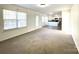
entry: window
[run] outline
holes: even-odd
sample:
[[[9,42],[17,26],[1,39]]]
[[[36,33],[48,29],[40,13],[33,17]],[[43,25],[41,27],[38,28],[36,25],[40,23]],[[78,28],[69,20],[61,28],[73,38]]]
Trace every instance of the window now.
[[[36,26],[39,26],[39,16],[36,16]]]
[[[11,29],[16,28],[16,11],[4,10],[3,9],[3,13],[4,25],[4,29]]]
[[[48,21],[48,17],[46,16],[42,16],[42,23],[43,27],[45,25],[47,25]]]
[[[46,17],[42,16],[42,26],[44,26],[45,22],[45,18]]]
[[[3,16],[4,24],[4,28],[5,30],[9,29],[18,28],[19,27],[20,28],[21,27],[25,27],[26,25],[26,19],[27,21],[26,16],[27,16],[26,13],[13,11],[9,10],[7,10],[3,9]]]
[[[25,27],[26,25],[26,13],[21,12],[17,12],[17,17],[18,23],[18,27]]]
[[[48,23],[48,18],[49,17],[45,16],[45,23]]]
[[[43,15],[42,17],[42,23],[46,22],[45,21],[45,17]]]

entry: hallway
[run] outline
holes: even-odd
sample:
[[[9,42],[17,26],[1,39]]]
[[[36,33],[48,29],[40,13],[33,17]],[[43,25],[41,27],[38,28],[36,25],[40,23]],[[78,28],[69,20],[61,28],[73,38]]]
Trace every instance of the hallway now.
[[[0,42],[0,53],[14,53],[18,54],[16,53],[23,54],[21,53],[25,54],[24,53],[32,54],[33,53],[38,54],[42,53],[40,54],[59,54],[68,53],[66,54],[70,53],[69,54],[75,53],[79,53],[78,52],[75,45],[73,40],[71,36],[67,34],[62,32],[62,31],[50,29],[50,28],[45,27],[40,29],[24,34],[19,36],[18,36],[14,38],[12,38],[8,40],[6,40],[2,42]]]

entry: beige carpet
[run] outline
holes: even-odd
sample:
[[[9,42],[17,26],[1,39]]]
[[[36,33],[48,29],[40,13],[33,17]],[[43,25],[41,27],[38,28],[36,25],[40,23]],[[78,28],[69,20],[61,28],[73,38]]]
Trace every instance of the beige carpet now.
[[[64,33],[62,31],[56,30],[46,28],[42,28],[40,29],[39,29],[35,31],[29,33],[23,34],[25,35],[18,36],[14,38],[1,42],[0,43],[0,53],[9,53],[14,54],[12,53],[22,54],[26,54],[24,53],[31,54],[61,54],[65,53],[63,54],[71,53],[69,54],[74,53],[78,53],[78,52],[75,45],[73,40],[71,36]]]

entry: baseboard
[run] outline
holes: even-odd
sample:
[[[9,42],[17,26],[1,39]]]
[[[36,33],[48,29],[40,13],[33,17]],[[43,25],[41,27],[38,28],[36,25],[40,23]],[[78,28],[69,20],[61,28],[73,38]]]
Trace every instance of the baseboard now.
[[[78,51],[79,54],[79,47],[77,43],[77,42],[73,36],[72,37],[73,39],[76,47]]]

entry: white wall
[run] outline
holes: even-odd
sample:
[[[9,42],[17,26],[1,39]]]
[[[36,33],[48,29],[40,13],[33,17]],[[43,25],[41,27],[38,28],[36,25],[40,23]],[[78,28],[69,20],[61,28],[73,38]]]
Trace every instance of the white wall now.
[[[49,20],[52,20],[56,18],[62,18],[62,12],[59,12],[55,13],[49,16]]]
[[[72,29],[71,27],[72,31],[72,35],[76,45],[79,52],[79,5],[73,5],[71,9],[71,25]]]
[[[48,19],[49,20],[51,20],[55,18],[53,16],[49,16]]]
[[[5,4],[7,5],[0,5],[0,41],[6,40],[6,39],[14,37],[28,32],[35,30],[39,28],[41,28],[42,24],[41,26],[42,22],[41,16],[42,16],[44,15],[40,13],[32,10],[31,9],[27,9],[16,5],[9,5]],[[2,11],[3,9],[7,9],[11,10],[20,11],[27,13],[27,26],[19,29],[6,30],[6,32],[3,28],[3,24],[4,25],[2,17],[3,17],[2,13],[3,15]],[[35,22],[36,17],[34,16],[39,15],[39,25],[40,26],[36,27]]]
[[[71,34],[71,30],[70,21],[70,10],[63,10],[62,13],[62,31],[63,31],[68,34]]]
[[[62,31],[63,31],[68,34],[71,34],[75,43],[78,50],[79,52],[79,5],[73,5],[70,11],[67,10],[63,11],[62,12]]]

